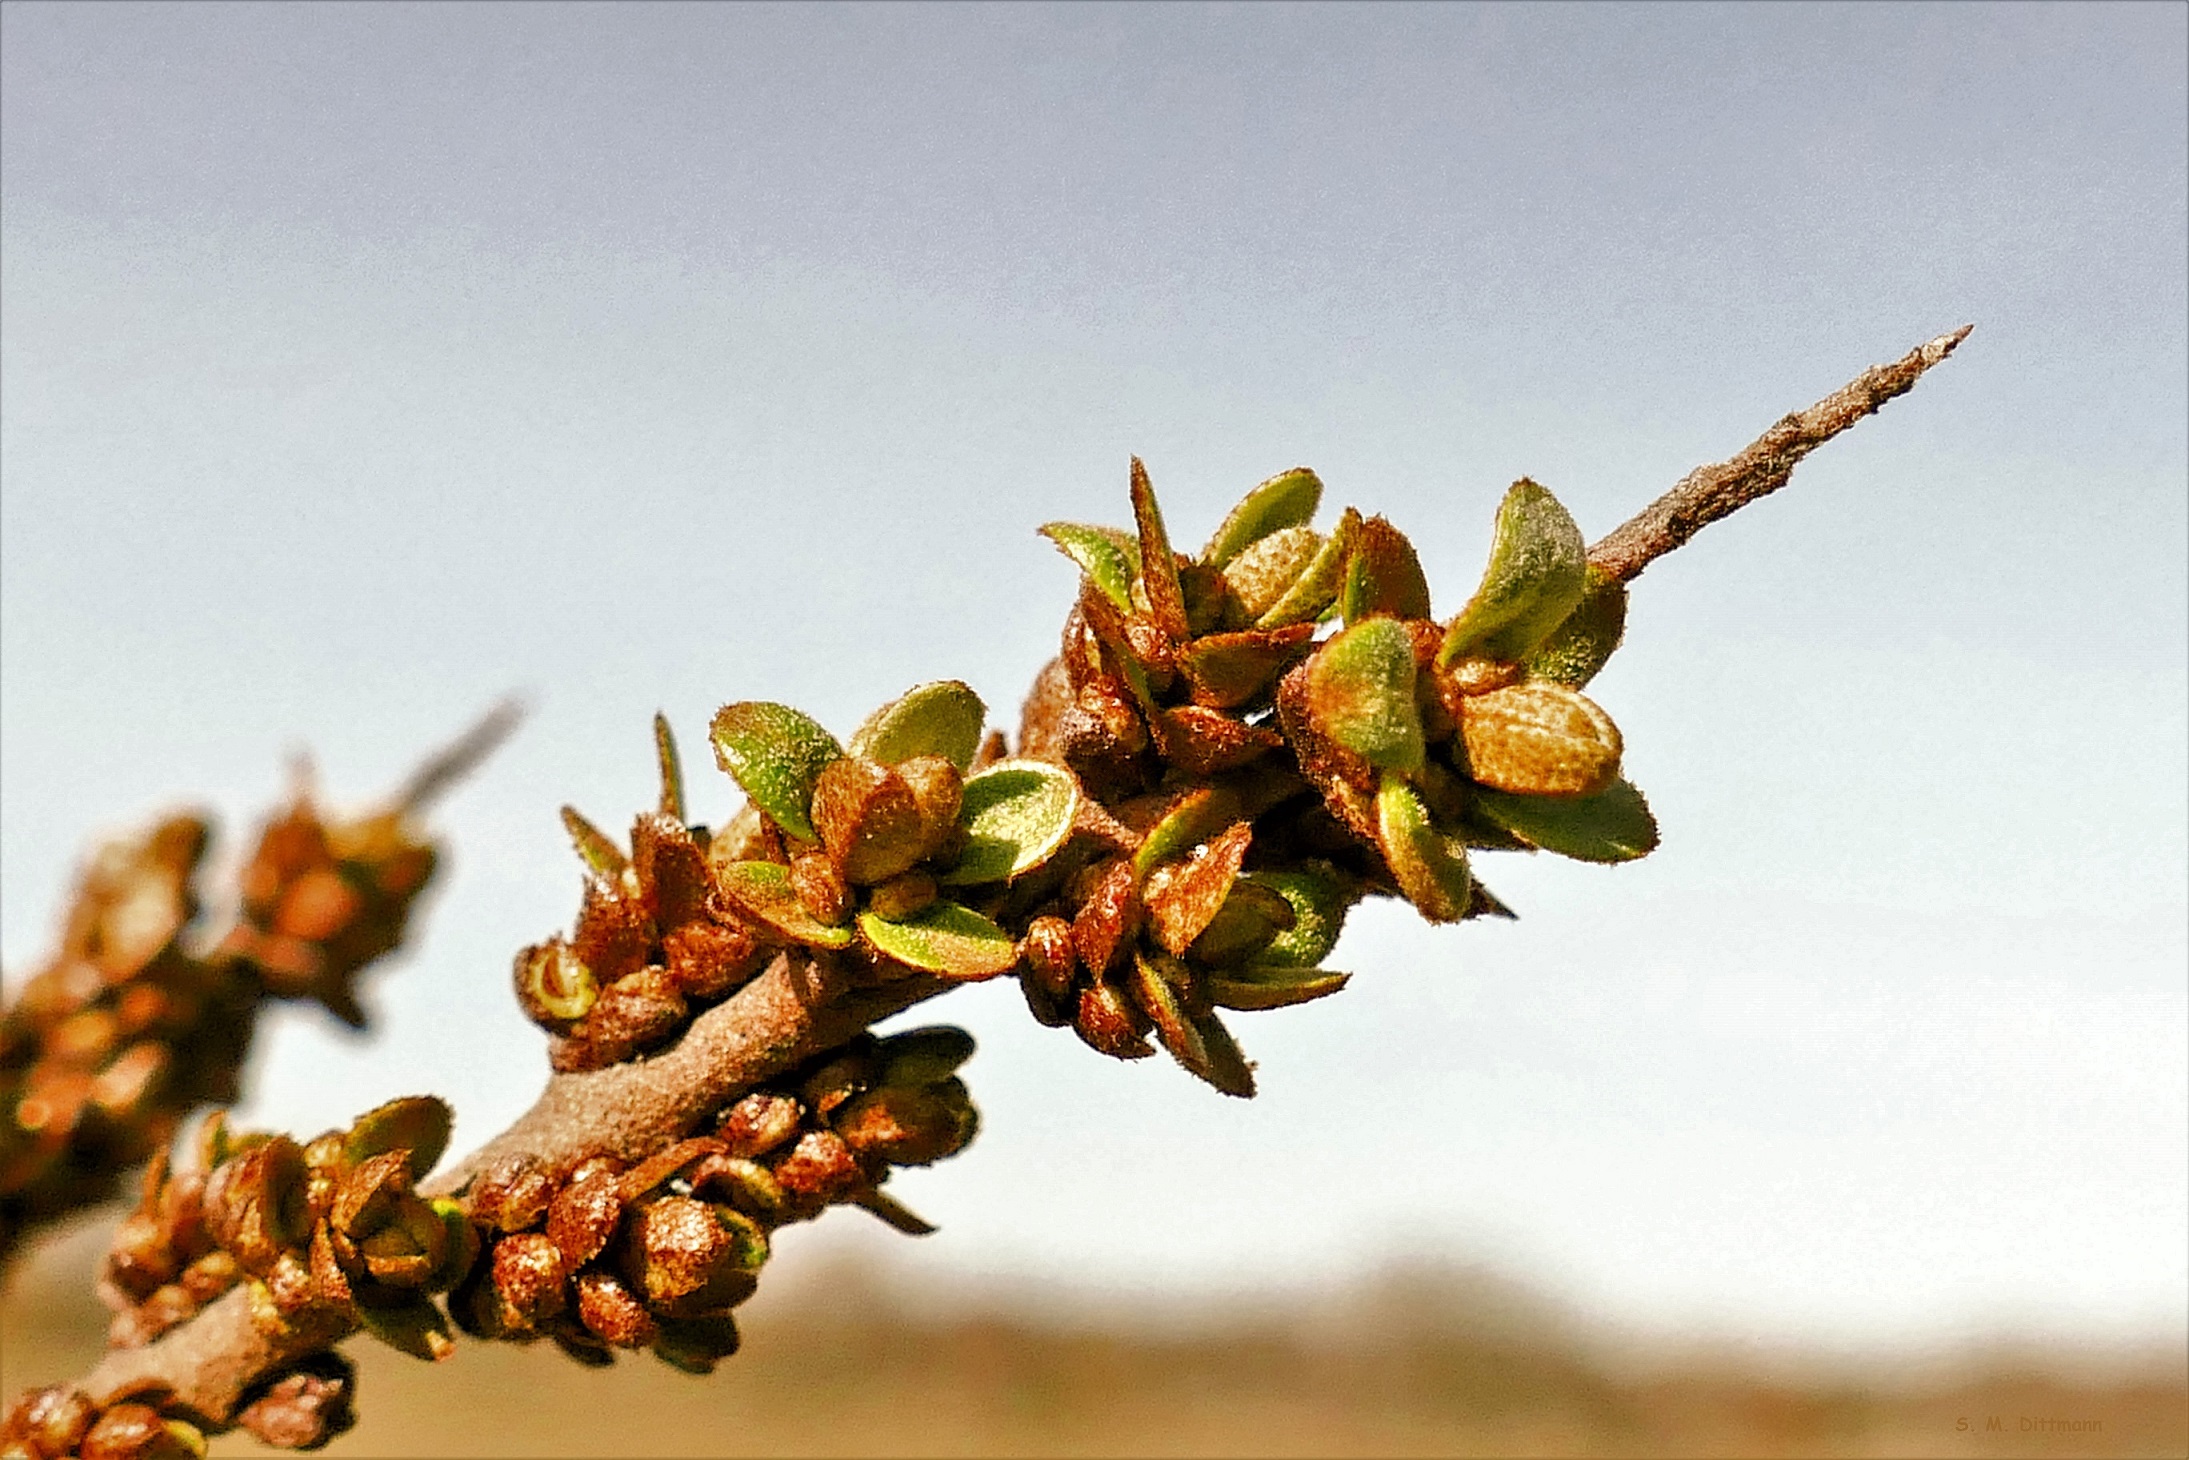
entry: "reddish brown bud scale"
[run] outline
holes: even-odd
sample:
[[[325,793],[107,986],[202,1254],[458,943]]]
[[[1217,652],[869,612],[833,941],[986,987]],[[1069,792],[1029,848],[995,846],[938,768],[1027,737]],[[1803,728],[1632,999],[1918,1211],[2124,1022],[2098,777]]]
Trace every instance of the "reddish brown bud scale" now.
[[[712,1003],[726,997],[752,979],[764,965],[769,951],[746,923],[692,922],[669,933],[664,940],[665,965],[671,981],[686,998]]]
[[[520,1233],[505,1238],[494,1246],[490,1272],[492,1285],[503,1306],[503,1323],[514,1328],[535,1328],[562,1311],[566,1302],[566,1276],[580,1264],[568,1261],[566,1250],[549,1236],[537,1233]]]
[[[790,1152],[773,1163],[772,1174],[790,1196],[818,1203],[828,1203],[844,1199],[866,1180],[853,1154],[844,1141],[831,1131],[811,1131],[802,1136]]]
[[[1078,964],[1071,923],[1053,914],[1034,918],[1021,942],[1021,954],[1026,968],[1021,981],[1029,981],[1054,1000],[1064,999],[1072,990],[1078,974]]]
[[[1072,933],[1074,948],[1080,963],[1093,975],[1098,977],[1111,969],[1138,930],[1143,912],[1130,859],[1116,858],[1103,865],[1093,878],[1091,888],[1073,922]]]
[[[1091,984],[1080,992],[1073,1019],[1074,1032],[1093,1049],[1115,1058],[1129,1060],[1149,1057],[1155,1052],[1145,1037],[1150,1026],[1146,1017],[1121,989],[1105,978]]]
[[[640,1348],[651,1344],[660,1332],[660,1325],[628,1284],[614,1273],[590,1269],[577,1277],[575,1284],[577,1315],[587,1330],[609,1345],[624,1348]]]
[[[575,1271],[607,1248],[624,1211],[617,1174],[597,1168],[572,1179],[550,1204],[545,1234],[561,1254],[568,1271]]]
[[[717,1132],[729,1157],[749,1158],[763,1155],[784,1143],[796,1132],[800,1119],[800,1108],[796,1099],[777,1093],[757,1092],[741,1099],[722,1115]]]
[[[832,926],[841,924],[849,917],[853,904],[852,893],[843,874],[825,853],[811,850],[794,857],[789,867],[790,886],[800,905],[818,922]]]

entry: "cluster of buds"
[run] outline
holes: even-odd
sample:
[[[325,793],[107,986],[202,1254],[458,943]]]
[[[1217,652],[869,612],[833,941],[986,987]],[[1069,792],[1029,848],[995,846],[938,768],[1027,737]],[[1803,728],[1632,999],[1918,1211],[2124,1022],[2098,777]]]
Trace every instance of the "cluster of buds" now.
[[[143,1201],[116,1231],[102,1275],[101,1294],[116,1312],[109,1339],[117,1347],[148,1342],[239,1282],[253,1282],[256,1299],[272,1321],[288,1321],[313,1308],[345,1315],[397,1348],[422,1357],[440,1357],[448,1348],[447,1328],[430,1296],[459,1282],[477,1257],[477,1238],[459,1203],[420,1196],[417,1184],[445,1150],[450,1130],[448,1106],[428,1096],[391,1101],[362,1116],[350,1127],[301,1144],[286,1135],[232,1134],[217,1114],[200,1130],[194,1167],[176,1172],[160,1159],[148,1169]]]
[[[289,808],[269,822],[242,873],[237,921],[224,935],[208,940],[193,936],[200,902],[196,889],[209,838],[208,822],[196,815],[169,817],[141,838],[114,842],[97,851],[78,884],[56,954],[0,1018],[0,1259],[31,1224],[118,1195],[122,1174],[168,1147],[183,1119],[199,1106],[233,1103],[260,1007],[267,997],[314,998],[354,1028],[366,1022],[354,990],[361,971],[397,946],[438,858],[416,824],[425,803],[477,761],[514,722],[504,708],[427,762],[384,808],[354,817],[324,815],[301,784]]]
[[[207,1453],[207,1432],[186,1415],[170,1413],[144,1398],[121,1400],[101,1407],[71,1386],[55,1385],[29,1390],[0,1421],[0,1455],[19,1460],[202,1460]],[[253,1386],[238,1408],[233,1422],[269,1446],[298,1450],[316,1450],[354,1426],[355,1367],[348,1359],[330,1350],[310,1356]]]
[[[11,1249],[27,1225],[109,1197],[120,1174],[167,1144],[181,1115],[197,1102],[234,1098],[236,1071],[250,1036],[257,1001],[254,989],[217,963],[194,956],[184,940],[198,909],[195,885],[209,836],[205,820],[187,815],[166,819],[141,838],[110,843],[96,853],[79,881],[56,954],[0,1018],[0,1255]]]
[[[1072,1026],[1088,1044],[1123,1059],[1145,1055],[1150,1030],[1184,1066],[1230,1094],[1252,1094],[1252,1073],[1215,1011],[1279,1007],[1335,993],[1346,977],[1320,968],[1350,906],[1365,895],[1403,895],[1433,922],[1511,913],[1469,873],[1466,848],[1544,849],[1603,862],[1641,856],[1655,844],[1655,828],[1638,794],[1618,776],[1620,743],[1607,715],[1577,692],[1615,649],[1624,627],[1624,588],[1588,567],[1577,527],[1546,490],[1516,483],[1499,511],[1496,544],[1482,587],[1448,626],[1433,622],[1426,579],[1410,541],[1386,520],[1347,509],[1327,535],[1311,527],[1323,487],[1305,468],[1280,474],[1249,492],[1195,558],[1174,551],[1145,469],[1135,460],[1130,481],[1135,533],[1065,523],[1043,529],[1084,573],[1058,658],[1045,670],[1024,710],[1020,752],[1071,768],[1094,806],[1081,822],[1123,825],[1134,839],[1077,867],[1027,929],[1022,984],[1037,1020]]]
[[[857,1203],[909,1233],[933,1230],[879,1189],[894,1166],[929,1164],[960,1151],[974,1135],[978,1118],[956,1070],[973,1048],[963,1030],[935,1026],[880,1039],[865,1035],[727,1107],[709,1133],[684,1140],[634,1165],[596,1155],[559,1174],[524,1156],[504,1157],[479,1174],[466,1203],[484,1238],[484,1256],[449,1303],[458,1323],[476,1336],[524,1342],[547,1338],[583,1363],[606,1364],[618,1349],[646,1349],[681,1370],[707,1372],[739,1342],[733,1310],[753,1293],[776,1226],[815,1217],[832,1204]]]
[[[589,874],[573,934],[524,949],[513,972],[521,1006],[556,1039],[550,1055],[558,1071],[586,1070],[622,1062],[671,1041],[701,1009],[730,995],[782,950],[847,963],[862,980],[883,981],[923,973],[970,981],[1008,973],[1018,964],[1017,940],[993,919],[1013,882],[1049,860],[1071,836],[1082,802],[1073,776],[1051,763],[999,760],[1000,735],[983,742],[984,704],[961,682],[919,685],[869,718],[846,748],[812,719],[786,706],[752,701],[726,706],[713,723],[717,759],[751,798],[745,814],[719,833],[687,821],[675,740],[659,716],[654,727],[663,780],[660,808],[637,818],[628,853],[570,807],[563,816]]]

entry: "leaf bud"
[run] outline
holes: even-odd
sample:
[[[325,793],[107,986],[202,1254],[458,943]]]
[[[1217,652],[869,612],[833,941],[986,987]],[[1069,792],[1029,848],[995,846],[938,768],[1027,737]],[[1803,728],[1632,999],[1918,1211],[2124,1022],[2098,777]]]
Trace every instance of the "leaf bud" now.
[[[661,966],[648,966],[606,987],[578,1029],[574,1031],[592,1045],[598,1057],[609,1063],[621,1063],[641,1052],[656,1047],[680,1032],[689,1017],[689,1006]]]
[[[768,1243],[760,1227],[744,1214],[690,1197],[667,1196],[640,1207],[626,1231],[622,1256],[624,1270],[650,1307],[669,1317],[695,1317],[732,1306],[750,1295],[755,1285],[753,1276],[768,1258]]]
[[[206,1223],[218,1244],[232,1253],[246,1270],[264,1277],[282,1252],[301,1244],[307,1235],[304,1208],[304,1166],[299,1146],[283,1134],[266,1141],[223,1163],[210,1177],[205,1198]]]
[[[819,923],[832,926],[843,922],[852,910],[852,895],[847,880],[828,856],[820,852],[806,852],[794,857],[788,871],[789,885],[798,902]]]
[[[1145,1038],[1151,1023],[1122,990],[1106,979],[1098,979],[1080,992],[1073,1020],[1074,1032],[1093,1049],[1115,1058],[1129,1060],[1149,1057],[1155,1052]]]
[[[977,1114],[963,1083],[953,1077],[929,1086],[886,1086],[853,1099],[835,1116],[833,1124],[851,1150],[859,1156],[881,1159],[893,1165],[925,1166],[954,1155],[970,1142],[978,1126]]]
[[[695,921],[672,930],[664,939],[665,964],[671,981],[687,998],[708,1002],[720,1000],[750,980],[766,961],[767,951],[751,928],[741,923]]]
[[[550,1203],[545,1234],[562,1255],[567,1270],[575,1271],[606,1248],[623,1214],[624,1206],[617,1172],[605,1168],[581,1169]]]
[[[845,880],[860,886],[884,881],[910,868],[926,853],[925,826],[910,785],[894,770],[862,757],[848,755],[830,764],[818,777],[812,807],[812,820],[830,859]]]
[[[1073,922],[1073,943],[1081,964],[1097,977],[1109,970],[1137,932],[1143,915],[1132,862],[1118,857],[1101,866]]]
[[[28,1391],[8,1413],[4,1424],[0,1424],[0,1442],[24,1444],[35,1460],[56,1460],[75,1453],[96,1412],[92,1403],[83,1393],[65,1385],[50,1385]]]
[[[763,1155],[784,1143],[797,1131],[801,1117],[800,1106],[794,1098],[778,1093],[756,1092],[743,1097],[720,1117],[717,1133],[731,1157],[748,1158]]]
[[[818,1205],[845,1199],[866,1180],[854,1156],[842,1138],[830,1131],[811,1131],[802,1136],[789,1153],[776,1160],[771,1172],[789,1196]]]
[[[787,1200],[781,1185],[767,1169],[751,1159],[721,1155],[708,1158],[692,1170],[690,1181],[694,1194],[719,1196],[733,1208],[767,1224],[779,1221]]]
[[[805,1108],[824,1119],[852,1096],[879,1083],[882,1075],[882,1065],[870,1041],[861,1040],[825,1060],[804,1077],[799,1086],[798,1095]]]
[[[185,1421],[163,1419],[156,1409],[146,1404],[127,1401],[110,1406],[90,1425],[81,1442],[80,1460],[194,1460],[201,1460],[206,1452],[203,1434]]]
[[[261,1389],[238,1413],[236,1422],[266,1445],[285,1449],[306,1450],[319,1448],[354,1426],[355,1367],[339,1354],[328,1352],[312,1356]]]
[[[1280,601],[1314,561],[1323,543],[1323,536],[1305,525],[1292,525],[1264,536],[1222,566],[1222,576],[1235,596],[1245,622],[1257,621]],[[1322,609],[1320,603],[1306,615],[1311,618]]]
[[[521,1153],[499,1156],[484,1169],[470,1191],[469,1204],[473,1217],[484,1225],[508,1233],[530,1230],[543,1221],[555,1192],[554,1184],[536,1158]]]
[[[1061,1000],[1071,993],[1078,969],[1073,941],[1072,924],[1055,915],[1043,915],[1032,920],[1021,943],[1021,954],[1025,968],[1022,980],[1040,989],[1053,1000]]]
[[[564,1310],[566,1277],[576,1264],[567,1264],[564,1251],[545,1234],[521,1233],[505,1237],[494,1246],[490,1271],[493,1289],[502,1302],[502,1325],[515,1329],[536,1329],[549,1318]]]
[[[606,1343],[620,1348],[641,1348],[653,1343],[661,1327],[644,1303],[620,1277],[604,1270],[592,1269],[579,1274],[575,1281],[577,1315],[586,1329]]]

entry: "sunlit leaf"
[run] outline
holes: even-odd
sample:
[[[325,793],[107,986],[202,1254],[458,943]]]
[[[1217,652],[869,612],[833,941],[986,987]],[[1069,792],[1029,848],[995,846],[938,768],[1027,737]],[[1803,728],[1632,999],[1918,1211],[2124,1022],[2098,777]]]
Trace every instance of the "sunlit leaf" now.
[[[1227,563],[1220,573],[1235,599],[1243,621],[1252,624],[1276,606],[1317,559],[1325,541],[1324,536],[1310,528],[1303,526],[1282,529],[1253,544]]]
[[[1130,587],[1139,570],[1139,550],[1132,537],[1114,529],[1082,524],[1058,522],[1047,524],[1039,530],[1075,561],[1090,580],[1121,612],[1132,612]]]
[[[1627,604],[1626,585],[1592,565],[1586,573],[1587,588],[1579,603],[1553,633],[1525,661],[1532,677],[1558,682],[1576,689],[1584,687],[1607,662],[1623,638]]]
[[[1018,949],[1007,931],[969,908],[945,900],[935,902],[903,922],[889,922],[868,911],[857,919],[862,932],[878,952],[902,964],[953,979],[972,980],[1001,975],[1017,965]]]
[[[1410,539],[1380,515],[1363,521],[1348,563],[1340,600],[1340,613],[1348,625],[1379,615],[1423,620],[1430,616],[1430,596],[1426,579]]]
[[[1148,832],[1133,857],[1134,873],[1143,876],[1162,862],[1208,840],[1240,818],[1237,796],[1221,787],[1204,786],[1183,795]]]
[[[1035,869],[1056,853],[1069,837],[1082,800],[1077,781],[1069,771],[1046,762],[1015,759],[999,762],[965,780],[959,821],[966,831],[966,844],[956,863],[939,876],[945,885],[967,885],[1008,880]]]
[[[1213,567],[1223,568],[1248,547],[1281,530],[1309,523],[1320,504],[1323,486],[1312,470],[1301,466],[1268,479],[1247,494],[1220,525],[1201,555],[1201,562]]]
[[[969,686],[956,680],[924,683],[874,712],[852,737],[848,752],[890,766],[921,755],[941,755],[952,761],[962,771],[969,769],[980,742],[986,718],[985,705]]]
[[[716,865],[714,872],[717,888],[748,913],[792,941],[811,946],[839,948],[849,945],[852,935],[848,927],[825,924],[816,918],[794,891],[787,867],[771,862],[741,861]]]
[[[1335,947],[1351,903],[1346,890],[1333,875],[1307,867],[1284,871],[1259,871],[1246,874],[1244,880],[1278,893],[1290,904],[1294,916],[1291,928],[1279,933],[1269,946],[1256,955],[1255,963],[1312,968]]]
[[[1614,863],[1638,859],[1658,845],[1658,827],[1639,791],[1622,777],[1594,795],[1570,798],[1518,795],[1485,790],[1476,794],[1479,812],[1535,847],[1568,857],[1589,862]]]
[[[386,1103],[357,1118],[344,1143],[344,1159],[353,1166],[371,1157],[399,1149],[407,1150],[411,1177],[422,1180],[444,1154],[452,1131],[453,1111],[444,1101],[434,1097],[404,1097]]]
[[[1480,587],[1449,626],[1437,662],[1446,665],[1464,656],[1517,662],[1531,653],[1565,620],[1585,592],[1585,545],[1577,525],[1551,492],[1524,478],[1509,489],[1497,513],[1491,555]]]
[[[1466,760],[1465,773],[1476,782],[1493,789],[1528,796],[1584,796],[1603,789],[1616,777],[1622,751],[1621,736],[1608,714],[1577,691],[1552,682],[1533,680],[1462,699],[1459,730]]]
[[[769,702],[741,702],[722,707],[713,721],[712,738],[718,762],[738,783],[755,805],[789,835],[808,843],[816,839],[809,817],[810,800],[820,771],[844,753],[837,741],[818,723],[791,707]]]
[[[1272,628],[1315,620],[1333,603],[1342,584],[1347,564],[1362,521],[1357,511],[1348,506],[1327,539],[1280,599],[1257,618],[1256,627]]]
[[[1451,922],[1463,919],[1470,901],[1471,881],[1463,846],[1437,829],[1416,793],[1398,776],[1386,775],[1377,797],[1378,839],[1386,861],[1403,894],[1430,922]]]
[[[1416,674],[1412,635],[1399,620],[1378,617],[1355,624],[1324,645],[1308,664],[1307,696],[1315,730],[1379,768],[1410,772],[1421,765],[1424,753],[1423,730],[1415,698]]]
[[[1141,579],[1149,613],[1157,626],[1174,641],[1183,641],[1190,634],[1175,556],[1146,469],[1136,456],[1131,462],[1131,496],[1139,535]]]
[[[1225,969],[1211,976],[1209,987],[1212,1000],[1220,1007],[1251,1011],[1291,1006],[1327,996],[1343,988],[1352,975],[1324,969],[1254,963],[1238,969]]]

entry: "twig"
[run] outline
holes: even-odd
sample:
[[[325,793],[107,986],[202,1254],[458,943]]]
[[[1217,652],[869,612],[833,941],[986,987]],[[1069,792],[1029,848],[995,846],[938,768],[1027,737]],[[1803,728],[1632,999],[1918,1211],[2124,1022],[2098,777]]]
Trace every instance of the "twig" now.
[[[822,1050],[834,1048],[876,1022],[949,988],[948,981],[923,976],[853,990],[824,964],[784,956],[734,996],[701,1015],[672,1048],[648,1060],[551,1078],[534,1106],[506,1131],[426,1185],[430,1194],[459,1194],[488,1160],[521,1152],[558,1167],[598,1151],[639,1158],[689,1133],[707,1113]],[[1808,410],[1788,416],[1730,461],[1696,469],[1668,493],[1590,549],[1589,562],[1624,582],[1708,524],[1781,486],[1806,454],[1907,389],[1970,333],[1965,326],[1886,366],[1874,368]],[[229,1423],[252,1385],[349,1335],[349,1321],[317,1311],[307,1324],[283,1327],[261,1323],[248,1285],[230,1292],[149,1345],[112,1352],[76,1386],[98,1404],[149,1393],[217,1425]],[[435,776],[427,775],[418,793],[430,793]]]
[[[1813,450],[1911,388],[1927,370],[1944,360],[1974,327],[1969,324],[1925,344],[1889,365],[1874,367],[1803,412],[1787,415],[1731,460],[1695,468],[1671,490],[1588,549],[1588,562],[1621,582],[1631,582],[1654,559],[1684,544],[1706,525],[1783,486],[1796,465]]]

